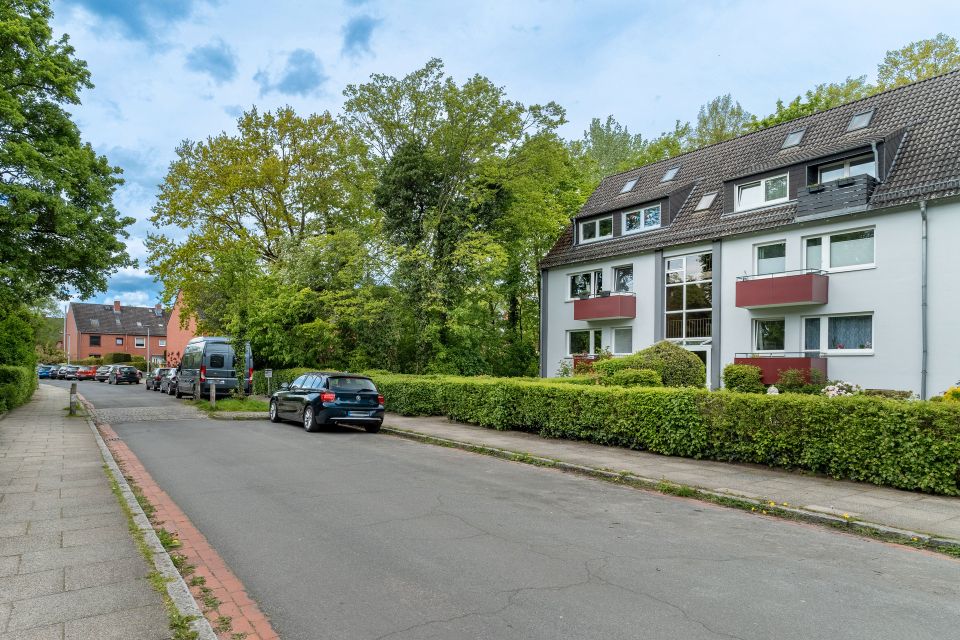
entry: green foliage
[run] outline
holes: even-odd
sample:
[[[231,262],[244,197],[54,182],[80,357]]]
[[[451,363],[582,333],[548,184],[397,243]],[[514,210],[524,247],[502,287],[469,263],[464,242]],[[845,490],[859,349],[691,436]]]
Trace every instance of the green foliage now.
[[[764,393],[766,389],[762,381],[762,372],[759,367],[748,365],[729,364],[724,368],[722,373],[723,385],[727,390],[745,393]]]
[[[658,387],[663,386],[662,380],[660,375],[656,370],[650,369],[623,369],[610,375],[599,378],[600,384],[628,387]]]
[[[0,364],[22,366],[33,368],[36,363],[34,318],[28,309],[21,305],[5,309],[0,304]]]
[[[747,128],[752,131],[772,126],[816,113],[827,109],[845,104],[871,95],[874,89],[867,81],[866,75],[853,78],[849,77],[841,83],[822,83],[786,104],[781,100],[777,100],[775,113],[759,119],[754,117]]]
[[[121,352],[111,352],[105,354],[102,358],[102,363],[107,365],[132,362],[131,357],[129,354]]]
[[[698,148],[733,138],[745,132],[748,124],[753,117],[750,113],[744,110],[739,103],[733,100],[731,93],[715,98],[700,108],[695,126],[690,139],[690,143],[694,148]]]
[[[479,377],[377,375],[373,378],[386,399],[387,409],[405,415],[445,415],[453,419],[498,429],[528,431],[548,437],[568,438],[680,456],[761,464],[827,474],[833,477],[947,495],[960,495],[960,406],[954,403],[905,402],[861,395],[835,398],[789,394],[773,396],[691,388],[632,388],[572,385],[568,383]]]
[[[594,371],[602,377],[606,377],[627,369],[648,369],[656,371],[661,377],[663,385],[670,387],[680,387],[684,386],[703,387],[706,383],[706,372],[704,363],[693,353],[669,341],[664,340],[634,354],[594,363]]]
[[[780,392],[790,393],[819,394],[827,382],[823,374],[817,370],[811,370],[789,369],[780,371],[775,385]]]
[[[947,389],[941,397],[943,401],[951,403],[960,403],[960,386],[954,386]]]
[[[13,409],[27,402],[31,397],[37,385],[37,375],[32,367],[15,366],[0,364],[0,413]]]
[[[925,79],[960,68],[960,46],[955,38],[939,33],[934,38],[916,41],[898,50],[888,51],[883,61],[878,67],[878,86],[883,90]]]
[[[300,367],[289,369],[273,369],[273,376],[270,384],[271,391],[276,391],[282,383],[291,383],[299,376],[311,371],[316,371],[318,368],[310,368]],[[255,369],[253,380],[253,394],[258,395],[267,395],[267,380],[262,369]]]

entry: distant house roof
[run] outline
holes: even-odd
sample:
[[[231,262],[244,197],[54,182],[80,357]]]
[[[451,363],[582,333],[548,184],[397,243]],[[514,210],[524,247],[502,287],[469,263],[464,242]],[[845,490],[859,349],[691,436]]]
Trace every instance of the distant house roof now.
[[[574,220],[623,210],[677,194],[686,195],[671,216],[672,222],[659,229],[581,245],[574,244],[573,224],[569,226],[540,264],[545,268],[681,244],[704,241],[781,226],[795,221],[796,202],[730,215],[730,191],[723,188],[734,180],[874,145],[884,146],[886,175],[874,191],[867,208],[876,209],[960,194],[960,70],[877,94],[876,95],[605,178],[582,207]],[[848,131],[853,116],[873,111],[867,126]],[[783,148],[787,134],[804,130],[799,144]],[[703,195],[718,192],[709,208],[695,210]],[[662,180],[669,168],[680,166],[670,181]],[[636,181],[632,188],[624,191],[625,183]]]
[[[71,303],[70,306],[79,332],[86,333],[140,335],[146,336],[148,328],[151,336],[165,336],[169,315],[165,310],[148,307],[122,306],[117,313],[113,304]]]

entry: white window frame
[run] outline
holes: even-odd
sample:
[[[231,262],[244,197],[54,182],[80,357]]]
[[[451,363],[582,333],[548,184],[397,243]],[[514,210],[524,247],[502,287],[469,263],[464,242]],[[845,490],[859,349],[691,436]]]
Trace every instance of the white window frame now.
[[[596,242],[612,238],[613,236],[613,218],[612,215],[603,217],[595,218],[588,220],[581,221],[578,226],[579,236],[579,243],[583,244]],[[596,225],[596,235],[594,238],[586,239],[584,238],[583,229],[587,225]],[[609,235],[600,235],[599,228],[599,223],[604,220],[609,220],[611,230]]]
[[[876,226],[868,226],[849,229],[845,229],[817,235],[803,236],[802,241],[803,265],[805,270],[812,269],[818,270],[828,273],[838,273],[876,268],[877,252]],[[861,231],[873,231],[873,262],[859,265],[852,265],[841,267],[830,267],[830,240],[831,236],[853,233]],[[821,265],[807,265],[807,240],[821,238]]]
[[[159,347],[166,347],[166,340],[164,339],[159,339],[158,344]]]
[[[567,301],[579,300],[579,297],[571,297],[571,279],[577,276],[588,275],[590,276],[590,296],[597,296],[599,291],[598,285],[597,274],[600,273],[601,284],[604,277],[603,270],[602,268],[588,270],[569,273],[567,276],[567,287],[566,291]]]
[[[874,355],[876,350],[875,312],[870,311],[821,315],[810,315],[801,317],[801,328],[800,345],[805,348],[806,343],[806,319],[811,318],[820,318],[820,347],[817,352],[832,356],[855,356]],[[830,349],[828,340],[829,332],[829,319],[843,317],[860,317],[867,316],[871,317],[871,347],[863,349],[857,348]],[[802,351],[811,353],[814,351],[803,348]]]
[[[135,336],[135,348],[146,348],[146,339],[145,337]]]
[[[734,188],[735,208],[736,212],[759,209],[784,203],[790,201],[790,181],[789,172],[760,178],[736,184]],[[741,206],[740,199],[740,192],[742,188],[759,184],[765,198],[766,192],[766,182],[786,177],[786,193],[785,197],[773,200],[765,200],[762,204],[751,207],[747,207]]]
[[[611,328],[611,352],[615,355],[630,355],[634,353],[633,346],[633,326],[621,326]],[[630,346],[630,351],[624,352],[616,351],[617,342],[616,337],[617,331],[625,331],[623,330],[631,331]]]
[[[636,273],[635,265],[631,263],[616,265],[611,268],[611,295],[621,295],[627,293],[635,293],[636,281],[635,277]],[[617,282],[617,271],[621,269],[626,269],[628,268],[633,271],[633,278],[631,282],[631,288],[626,291],[619,292],[616,290]]]
[[[851,177],[850,174],[851,163],[869,158],[873,161],[874,167],[873,177],[876,177],[877,169],[876,157],[871,153],[867,153],[822,165],[817,168],[817,173],[818,183],[823,183],[823,170],[841,165],[843,169],[843,176],[833,179],[837,180]],[[859,175],[871,175],[869,174],[856,174]]]
[[[663,213],[661,203],[643,207],[622,213],[621,227],[622,231],[622,235],[630,235],[644,232],[660,228],[662,225],[662,215]],[[641,218],[641,228],[627,231],[627,215],[639,214]],[[646,226],[646,212],[655,209],[658,211],[658,223],[655,225]]]
[[[587,328],[583,329],[568,329],[565,336],[567,357],[572,357],[576,355],[585,355],[580,353],[572,353],[570,348],[571,344],[571,334],[575,332],[590,332],[590,350],[586,355],[596,355],[602,348],[602,329],[594,329]]]
[[[786,320],[785,316],[770,316],[766,317],[758,317],[752,319],[752,351],[758,353],[782,353],[786,351],[786,346],[787,342],[786,335]],[[759,346],[759,323],[766,321],[784,321],[784,346],[780,349],[761,349]]]
[[[787,241],[785,238],[779,240],[760,243],[755,245],[753,255],[754,259],[753,270],[754,275],[759,276],[759,250],[763,247],[778,245],[784,245],[784,271],[782,272],[769,274],[763,274],[763,277],[767,277],[776,276],[786,272],[787,260]]]

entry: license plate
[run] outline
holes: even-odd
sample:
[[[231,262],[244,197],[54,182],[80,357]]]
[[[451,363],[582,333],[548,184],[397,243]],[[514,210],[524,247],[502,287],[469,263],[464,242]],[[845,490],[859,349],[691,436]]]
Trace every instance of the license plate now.
[[[348,414],[349,417],[369,417],[370,413],[369,411],[349,411]]]

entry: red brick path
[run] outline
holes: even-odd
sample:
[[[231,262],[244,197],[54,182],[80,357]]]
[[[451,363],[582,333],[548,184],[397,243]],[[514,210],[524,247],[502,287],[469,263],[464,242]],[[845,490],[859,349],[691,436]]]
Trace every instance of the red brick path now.
[[[247,594],[245,588],[202,534],[164,491],[155,482],[136,456],[108,424],[98,422],[97,426],[108,447],[126,476],[134,481],[156,510],[153,519],[155,524],[178,536],[182,546],[175,551],[186,557],[188,563],[196,567],[194,575],[205,578],[205,585],[221,603],[217,609],[204,613],[214,627],[220,616],[230,616],[233,630],[218,635],[221,639],[228,640],[234,634],[247,634],[244,640],[279,640],[267,617]],[[200,607],[204,609],[199,586],[190,588]]]

